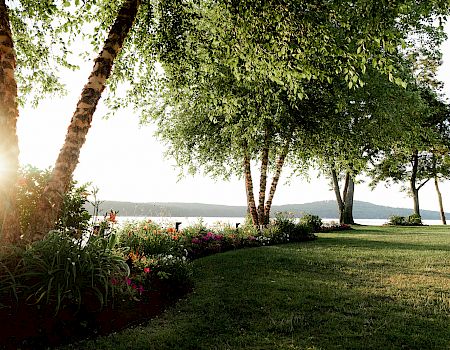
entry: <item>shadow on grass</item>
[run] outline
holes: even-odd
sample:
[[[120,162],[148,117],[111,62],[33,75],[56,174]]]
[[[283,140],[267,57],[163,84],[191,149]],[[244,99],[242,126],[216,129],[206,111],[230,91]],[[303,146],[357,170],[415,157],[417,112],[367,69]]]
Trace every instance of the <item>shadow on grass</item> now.
[[[163,316],[150,322],[148,326],[132,329],[97,341],[84,344],[85,348],[107,349],[112,347],[116,349],[336,349],[441,349],[450,347],[450,321],[447,308],[433,308],[425,303],[418,303],[401,290],[391,294],[385,286],[376,288],[368,270],[363,269],[356,275],[345,271],[347,262],[336,256],[328,256],[326,264],[313,266],[306,263],[312,253],[315,261],[320,261],[319,250],[315,251],[315,247],[339,243],[329,239],[318,242],[240,250],[212,256],[196,261],[195,288],[192,294]],[[354,238],[338,239],[342,246],[350,244],[367,249],[383,249],[385,242],[367,242]],[[402,244],[395,249],[421,250],[419,245]]]
[[[390,236],[384,236],[388,240],[381,240],[383,239],[375,240],[373,239],[369,240],[364,237],[351,237],[347,236],[335,237],[328,237],[322,236],[319,238],[322,246],[337,246],[379,250],[401,250],[424,251],[443,251],[450,252],[450,247],[447,243],[437,244],[432,244],[424,243],[420,244],[401,242],[389,240]]]

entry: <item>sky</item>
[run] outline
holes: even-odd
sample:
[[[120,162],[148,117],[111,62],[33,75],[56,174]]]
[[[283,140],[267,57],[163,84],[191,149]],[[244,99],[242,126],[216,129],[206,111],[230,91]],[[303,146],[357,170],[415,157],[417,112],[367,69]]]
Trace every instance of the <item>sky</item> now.
[[[140,202],[188,202],[233,205],[246,205],[244,181],[236,178],[227,181],[215,180],[199,175],[178,179],[179,170],[172,159],[164,157],[165,146],[154,135],[155,125],[139,126],[139,116],[127,109],[120,111],[114,116],[106,120],[102,117],[107,110],[101,103],[93,118],[92,126],[87,136],[87,140],[81,151],[80,161],[74,175],[75,179],[81,183],[92,182],[99,190],[99,199],[110,200]],[[81,69],[75,72],[67,71],[64,75],[64,81],[67,85],[68,94],[62,98],[51,97],[43,100],[36,110],[27,105],[21,108],[17,127],[20,151],[20,163],[32,165],[42,169],[53,166],[64,141],[65,135],[81,91],[92,68],[93,60],[82,65]],[[317,172],[311,171],[309,178],[292,178],[286,183],[290,170],[286,170],[280,180],[274,200],[275,205],[313,202],[323,200],[336,200],[327,179],[317,177]],[[412,208],[412,199],[397,186],[386,187],[380,184],[372,191],[364,181],[355,186],[355,200],[364,201],[387,206]],[[438,210],[437,198],[433,182],[431,181],[420,190],[420,199],[421,209]],[[439,72],[439,78],[445,83],[444,92],[450,98],[450,40],[443,45],[443,64]],[[450,212],[450,182],[441,185],[445,209]],[[255,184],[260,182],[253,174]],[[447,25],[447,33],[450,34],[450,25]]]

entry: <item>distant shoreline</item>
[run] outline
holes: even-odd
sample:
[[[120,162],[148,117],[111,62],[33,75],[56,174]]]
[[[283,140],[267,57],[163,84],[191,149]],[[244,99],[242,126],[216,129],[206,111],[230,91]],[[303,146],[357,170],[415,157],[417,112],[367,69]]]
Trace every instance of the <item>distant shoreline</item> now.
[[[100,205],[100,217],[112,209],[118,212],[118,216],[145,217],[223,217],[246,217],[246,206],[234,206],[198,203],[180,203],[170,202],[140,203],[113,201],[103,201]],[[301,217],[303,213],[308,213],[320,216],[322,218],[332,218],[339,217],[335,201],[329,200],[301,204],[273,205],[271,213],[273,217],[278,212],[287,212],[291,213],[296,217]],[[413,210],[406,208],[397,208],[372,204],[372,203],[360,201],[355,201],[353,215],[355,220],[360,219],[382,219],[386,220],[392,215],[409,216]],[[439,220],[440,218],[438,211],[422,210],[421,212],[423,220]],[[90,213],[93,214],[93,207],[89,204],[87,208]],[[445,214],[450,218],[450,213]]]

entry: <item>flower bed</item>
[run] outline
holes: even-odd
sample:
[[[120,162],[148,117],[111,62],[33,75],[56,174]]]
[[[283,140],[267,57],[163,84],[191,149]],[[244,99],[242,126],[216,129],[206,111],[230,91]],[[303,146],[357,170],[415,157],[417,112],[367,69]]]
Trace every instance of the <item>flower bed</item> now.
[[[207,228],[201,222],[178,232],[172,226],[164,227],[151,221],[128,222],[119,229],[114,229],[114,219],[110,216],[98,225],[88,234],[77,239],[65,233],[56,231],[48,235],[45,239],[26,248],[12,251],[0,257],[0,319],[14,320],[2,329],[0,343],[10,348],[36,348],[76,340],[84,337],[107,333],[147,319],[160,312],[169,304],[189,291],[192,271],[191,261],[197,258],[234,249],[311,240],[316,238],[309,223],[296,223],[290,218],[280,216],[260,232],[248,223],[236,229],[225,225]]]

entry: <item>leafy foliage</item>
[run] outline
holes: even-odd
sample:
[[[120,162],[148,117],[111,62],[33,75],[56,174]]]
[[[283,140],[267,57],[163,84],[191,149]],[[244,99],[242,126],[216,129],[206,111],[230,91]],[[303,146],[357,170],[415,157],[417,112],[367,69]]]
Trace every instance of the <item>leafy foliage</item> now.
[[[7,1],[11,28],[17,60],[16,77],[18,83],[19,101],[23,104],[30,101],[35,105],[46,95],[59,95],[65,92],[64,87],[60,81],[60,68],[76,69],[77,67],[70,44],[73,36],[80,32],[80,28],[84,22],[84,17],[76,15],[70,7],[62,6],[62,2],[22,0],[18,1]],[[80,8],[80,1],[71,1],[71,5]]]
[[[38,201],[43,192],[51,173],[49,169],[43,170],[30,166],[26,166],[20,169],[17,197],[17,202],[21,226],[23,230],[28,226],[36,210]],[[72,181],[70,188],[64,197],[64,203],[62,211],[56,224],[57,229],[70,232],[74,235],[79,237],[82,232],[87,232],[91,216],[85,208],[85,204],[87,201],[88,189],[89,183],[78,186],[76,181]]]
[[[311,228],[312,232],[319,232],[321,228],[323,225],[322,219],[317,215],[310,214],[306,213],[299,219],[300,224],[307,226]]]
[[[422,225],[422,220],[420,216],[416,214],[412,214],[407,217],[400,216],[394,215],[389,217],[388,224],[388,225],[399,226],[418,226]]]
[[[386,144],[378,155],[374,166],[370,171],[373,186],[382,181],[404,184],[408,182],[408,186],[402,187],[414,198],[414,213],[420,216],[419,207],[419,190],[431,179],[435,177],[446,177],[449,170],[447,166],[446,153],[438,150],[447,150],[450,144],[448,130],[450,111],[448,104],[441,100],[440,96],[428,88],[419,86],[415,88],[418,93],[416,99],[418,104],[424,107],[415,112],[411,117],[412,122],[402,135],[396,140]]]

